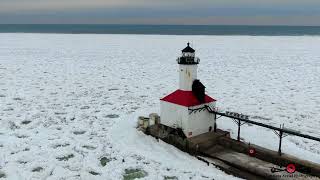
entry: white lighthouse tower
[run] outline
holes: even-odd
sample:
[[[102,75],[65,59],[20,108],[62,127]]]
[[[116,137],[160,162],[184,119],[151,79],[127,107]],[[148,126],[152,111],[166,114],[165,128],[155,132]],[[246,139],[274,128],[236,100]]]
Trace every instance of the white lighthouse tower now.
[[[181,57],[177,59],[177,61],[179,65],[179,89],[182,90],[187,91],[191,91],[192,89],[192,85],[193,81],[197,79],[197,65],[200,61],[200,59],[196,57],[195,56],[195,50],[192,48],[191,48],[189,43],[187,43],[187,47],[182,50],[182,55]]]
[[[169,127],[174,129],[178,129],[182,130],[184,135],[189,138],[198,135],[211,131],[214,127],[215,122],[215,118],[214,114],[208,112],[204,107],[207,106],[211,107],[213,109],[215,106],[215,100],[207,95],[205,93],[205,87],[197,78],[197,66],[201,60],[195,56],[195,50],[191,48],[189,42],[186,47],[182,51],[182,55],[176,60],[179,65],[179,89],[161,99],[160,100],[160,110],[161,124]],[[200,110],[193,111],[198,108]]]

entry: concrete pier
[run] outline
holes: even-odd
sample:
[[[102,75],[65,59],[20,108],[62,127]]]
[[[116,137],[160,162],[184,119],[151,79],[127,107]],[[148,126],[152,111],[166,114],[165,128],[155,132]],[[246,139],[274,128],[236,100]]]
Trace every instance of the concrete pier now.
[[[175,146],[183,151],[187,152],[197,157],[201,160],[209,164],[212,164],[230,174],[247,179],[273,179],[277,180],[282,179],[295,179],[299,180],[306,179],[320,179],[320,165],[312,162],[300,159],[296,157],[285,154],[279,156],[277,152],[252,144],[250,144],[232,139],[229,132],[218,129],[214,132],[213,131],[189,138],[184,137],[181,131],[163,125],[159,123],[156,123],[152,125],[140,127],[140,130],[144,131],[145,133]],[[293,173],[288,172],[286,168],[288,164],[293,164],[295,168]],[[253,149],[255,154],[249,154],[249,151]],[[149,118],[141,118],[145,121]]]

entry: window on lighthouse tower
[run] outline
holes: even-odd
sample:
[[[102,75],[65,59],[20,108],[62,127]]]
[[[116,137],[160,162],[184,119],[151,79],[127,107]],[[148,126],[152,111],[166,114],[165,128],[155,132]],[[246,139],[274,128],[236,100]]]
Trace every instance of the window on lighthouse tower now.
[[[184,52],[182,56],[187,57],[194,57],[195,55],[195,53]]]

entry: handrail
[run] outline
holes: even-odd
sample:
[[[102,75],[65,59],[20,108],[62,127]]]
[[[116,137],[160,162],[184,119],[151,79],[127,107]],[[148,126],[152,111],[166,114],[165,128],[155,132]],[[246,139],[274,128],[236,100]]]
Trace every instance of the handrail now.
[[[218,115],[228,117],[235,121],[235,122],[238,126],[238,131],[237,140],[240,141],[240,128],[243,124],[247,123],[252,124],[270,129],[272,129],[274,132],[279,138],[279,144],[278,153],[280,157],[281,155],[282,138],[289,134],[320,142],[320,138],[304,134],[302,134],[294,130],[286,129],[285,130],[284,125],[280,126],[280,128],[265,124],[249,120],[249,116],[244,116],[240,114],[236,113],[231,113],[227,112],[225,113],[216,111],[212,109],[211,108],[210,106],[206,105],[204,106],[199,108],[193,109],[187,109],[192,112],[191,113],[195,112],[200,111],[203,109],[209,110],[207,111],[216,115]],[[215,122],[215,128],[214,128],[216,131],[216,124]],[[235,115],[230,115],[230,114],[234,114]]]
[[[235,119],[248,123],[263,127],[274,130],[293,135],[309,139],[313,140],[318,141],[320,142],[320,138],[311,136],[309,135],[302,134],[292,130],[281,128],[280,128],[265,124],[253,121],[246,118],[246,119],[229,115],[228,115],[225,113],[220,112],[212,110],[209,106],[206,106],[206,109],[211,113],[213,113],[222,116],[228,117],[234,119]]]

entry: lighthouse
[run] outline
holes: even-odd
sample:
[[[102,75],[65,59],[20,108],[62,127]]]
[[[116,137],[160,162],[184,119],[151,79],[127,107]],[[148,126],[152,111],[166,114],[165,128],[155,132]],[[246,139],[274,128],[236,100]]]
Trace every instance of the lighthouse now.
[[[215,118],[214,114],[208,112],[205,107],[215,108],[215,102],[216,100],[205,94],[205,87],[200,81],[197,77],[197,69],[200,62],[199,58],[195,56],[195,51],[188,42],[186,47],[183,49],[181,55],[177,60],[179,67],[178,71],[179,75],[179,89],[168,95],[160,99],[160,110],[161,124],[162,124],[170,128],[178,130],[183,132],[184,136],[188,138],[212,131],[214,127],[215,123]],[[197,109],[197,111],[193,111]]]

